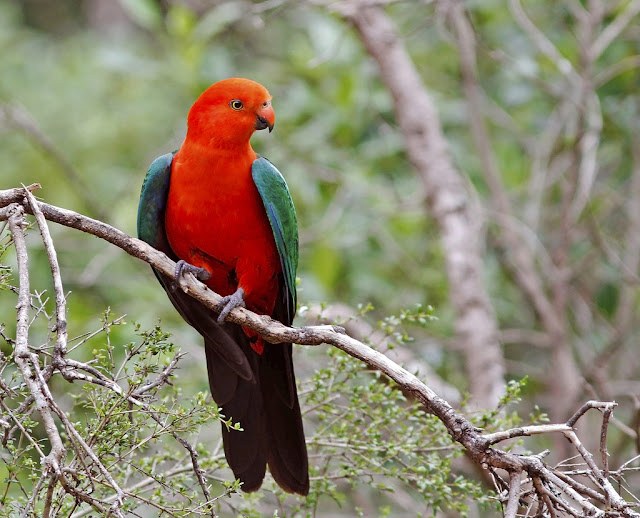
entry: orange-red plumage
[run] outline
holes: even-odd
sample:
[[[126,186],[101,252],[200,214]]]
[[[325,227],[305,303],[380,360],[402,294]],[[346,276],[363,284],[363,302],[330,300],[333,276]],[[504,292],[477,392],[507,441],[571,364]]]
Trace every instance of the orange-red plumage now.
[[[267,344],[252,332],[224,319],[233,307],[244,304],[248,309],[271,316],[290,326],[296,311],[295,274],[298,258],[298,233],[294,207],[285,181],[276,168],[264,158],[258,158],[248,142],[256,129],[272,129],[275,118],[268,91],[257,83],[244,79],[229,79],[214,84],[200,96],[189,112],[187,136],[179,152],[159,157],[151,166],[143,185],[138,215],[138,235],[179,263],[175,280],[156,274],[178,312],[203,336],[209,383],[213,397],[226,416],[241,424],[242,432],[222,426],[223,445],[228,463],[245,491],[254,491],[261,487],[267,465],[275,480],[284,490],[305,495],[309,490],[308,459],[292,359],[292,343]],[[171,285],[185,270],[194,272],[194,267],[203,268],[211,275],[205,283],[224,297],[219,316]]]
[[[255,129],[256,116],[261,115],[273,125],[275,118],[268,91],[257,83],[233,79],[221,88],[219,82],[214,90],[208,89],[191,108],[188,119],[188,132],[182,147],[174,157],[165,219],[167,237],[172,248],[180,258],[211,273],[207,286],[223,296],[233,294],[238,286],[244,289],[247,308],[262,314],[272,314],[277,292],[277,277],[281,267],[272,231],[260,196],[251,176],[251,164],[257,157],[248,140]],[[243,110],[229,109],[229,101],[242,96]],[[261,339],[253,347],[262,351],[263,344]]]

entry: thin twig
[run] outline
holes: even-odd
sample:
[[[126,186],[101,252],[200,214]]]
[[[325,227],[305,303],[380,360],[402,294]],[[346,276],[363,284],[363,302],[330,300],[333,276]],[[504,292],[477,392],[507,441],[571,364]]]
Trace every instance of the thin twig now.
[[[34,440],[32,436],[23,426],[18,416],[22,413],[14,412],[5,404],[4,398],[0,398],[0,404],[5,412],[9,415],[17,427],[32,445],[37,453],[38,453],[41,459],[44,459],[46,456],[40,447],[40,445]]]
[[[624,508],[628,505],[619,495],[618,493],[609,481],[595,463],[593,459],[593,455],[585,448],[575,432],[571,431],[572,432],[564,432],[565,435],[576,448],[579,452],[591,470],[591,473],[595,478],[607,497],[609,505],[617,509]]]
[[[68,337],[67,332],[66,309],[66,300],[57,255],[46,220],[39,208],[36,199],[27,187],[23,185],[25,196],[30,206],[38,224],[49,262],[52,276],[55,296],[56,316],[55,330],[57,337],[53,356],[54,364],[62,358],[66,354]]]
[[[551,518],[556,518],[556,514],[547,492],[538,476],[532,477],[532,482],[536,491],[539,501],[538,516],[544,516],[543,511],[543,504],[547,509]]]
[[[583,404],[566,423],[569,427],[573,428],[577,422],[588,410],[596,408],[604,409],[608,408],[612,406],[616,406],[616,403],[612,402],[603,402],[591,400]]]
[[[568,59],[564,57],[556,47],[538,27],[533,23],[525,12],[519,0],[509,0],[508,4],[514,19],[527,35],[544,55],[549,58],[559,71],[566,77],[568,85],[580,85],[580,80],[579,76]]]
[[[619,35],[625,28],[636,16],[640,11],[640,0],[632,0],[601,33],[589,50],[590,57],[594,62]]]
[[[567,474],[560,470],[556,470],[555,474],[565,482],[570,485],[575,489],[582,494],[598,501],[603,504],[606,503],[606,499],[601,494],[585,485],[578,482],[573,478]]]
[[[600,449],[603,467],[603,477],[608,478],[610,474],[609,471],[609,455],[607,447],[607,440],[608,428],[609,422],[615,405],[611,405],[604,409],[601,428],[600,441]]]
[[[27,518],[30,513],[30,508],[33,507],[33,511],[35,511],[35,501],[40,491],[45,480],[49,478],[55,478],[55,475],[52,475],[45,470],[44,469],[37,483],[33,489],[28,501],[23,510],[20,518]]]
[[[173,375],[173,371],[176,369],[178,361],[186,354],[182,353],[177,353],[171,361],[153,381],[142,386],[133,391],[132,395],[136,397],[141,397],[146,392],[155,388],[166,384],[170,384],[169,378]]]
[[[560,432],[570,431],[572,428],[565,424],[549,424],[545,425],[534,425],[516,428],[484,435],[485,440],[492,445],[505,440],[519,437]]]

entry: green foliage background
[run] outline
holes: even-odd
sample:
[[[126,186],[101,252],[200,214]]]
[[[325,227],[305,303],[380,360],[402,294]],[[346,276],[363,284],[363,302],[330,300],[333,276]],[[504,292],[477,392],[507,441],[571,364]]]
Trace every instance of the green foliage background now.
[[[424,326],[405,325],[392,331],[415,336],[415,342],[402,342],[456,388],[466,388],[460,356],[445,345],[453,333],[447,281],[437,231],[424,208],[426,195],[405,156],[403,140],[395,125],[392,101],[352,29],[324,5],[308,2],[188,2],[121,0],[127,23],[108,27],[88,19],[88,1],[45,2],[0,0],[0,103],[24,115],[14,121],[8,111],[0,112],[0,189],[38,182],[44,187],[39,193],[47,202],[93,216],[134,235],[138,195],[147,165],[157,156],[178,147],[184,135],[186,113],[196,97],[212,82],[228,76],[246,76],[265,84],[273,95],[277,119],[275,133],[253,137],[254,147],[276,164],[286,177],[297,207],[301,235],[299,299],[303,305],[341,301],[354,308],[371,303],[375,309],[367,316],[374,322],[420,304],[434,306],[437,319]],[[207,391],[199,337],[180,320],[147,267],[105,243],[56,226],[53,230],[66,290],[73,336],[98,330],[106,307],[130,324],[110,327],[110,343],[123,345],[137,341],[133,320],[149,330],[159,321],[185,356],[173,390],[192,395]],[[558,99],[555,90],[565,88],[553,65],[536,51],[501,2],[472,2],[467,5],[479,38],[479,73],[492,115],[491,138],[508,192],[515,205],[526,204],[532,144],[552,115]],[[638,71],[632,65],[604,81],[610,66],[638,55],[638,23],[634,32],[613,42],[598,62],[603,81],[597,88],[604,125],[599,150],[599,176],[587,210],[594,232],[614,248],[624,240],[625,215],[611,199],[628,188],[634,167],[634,135],[639,134]],[[403,1],[388,6],[437,105],[453,155],[490,215],[486,186],[468,128],[468,115],[461,86],[457,50],[437,14],[437,3]],[[574,276],[598,311],[598,320],[587,340],[572,321],[576,342],[587,341],[594,356],[602,346],[626,276],[605,251],[596,247],[588,224],[571,250],[572,265],[588,265]],[[536,315],[516,287],[494,238],[500,234],[490,227],[485,260],[487,285],[502,328],[537,329]],[[569,61],[580,67],[580,47],[565,3],[527,2],[527,10]],[[322,392],[340,355],[305,350],[295,353],[303,390],[315,391],[306,402],[322,412],[335,412]],[[526,347],[505,349],[511,378],[530,374],[529,395],[543,395],[547,355]],[[435,463],[443,478],[428,474],[424,478],[439,486],[428,490],[408,481],[419,512],[430,512],[440,504],[430,498],[443,490],[448,504],[463,504],[446,493],[451,482],[444,459]],[[551,188],[545,195],[537,241],[553,248],[561,188]],[[376,390],[392,390],[350,367],[340,366],[345,390],[376,399]],[[34,289],[51,289],[45,255],[35,234],[31,240],[31,273]],[[355,463],[349,461],[339,475],[341,486],[321,489],[354,514],[362,495],[343,485]],[[3,292],[0,319],[11,337],[15,318],[12,297]],[[85,360],[106,346],[101,333],[75,352]],[[432,441],[448,441],[443,431],[421,422]],[[32,329],[32,343],[47,342],[46,325]],[[347,404],[355,416],[340,418],[351,427],[366,409]],[[399,512],[384,498],[373,506],[381,514]],[[461,479],[455,490],[468,497],[478,490]],[[300,514],[319,512],[316,503],[300,504]],[[621,436],[617,455],[624,456],[630,448]],[[380,419],[397,419],[389,407],[380,411]],[[334,430],[336,443],[355,430]],[[374,451],[376,438],[364,436],[359,438]],[[247,514],[255,501],[234,504]],[[378,396],[391,402],[403,395],[395,392]],[[566,150],[575,144],[575,137],[566,132]],[[410,433],[401,439],[406,445],[417,438]],[[322,417],[309,430],[322,430]],[[10,251],[1,260],[14,264]],[[389,478],[415,477],[395,472]],[[369,468],[358,466],[360,477]]]

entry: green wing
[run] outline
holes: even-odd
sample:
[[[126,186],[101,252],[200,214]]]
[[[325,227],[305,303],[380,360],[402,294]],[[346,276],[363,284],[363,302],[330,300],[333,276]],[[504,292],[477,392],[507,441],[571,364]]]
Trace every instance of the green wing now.
[[[261,157],[252,162],[252,176],[262,199],[273,233],[278,253],[280,258],[286,291],[286,310],[290,323],[295,313],[297,299],[296,292],[296,274],[298,262],[298,230],[295,209],[286,181],[276,167],[265,158]]]
[[[173,255],[166,236],[164,224],[164,218],[169,188],[172,162],[174,153],[169,153],[156,158],[149,168],[143,183],[138,210],[137,225],[138,237],[155,248],[162,251],[168,255]]]

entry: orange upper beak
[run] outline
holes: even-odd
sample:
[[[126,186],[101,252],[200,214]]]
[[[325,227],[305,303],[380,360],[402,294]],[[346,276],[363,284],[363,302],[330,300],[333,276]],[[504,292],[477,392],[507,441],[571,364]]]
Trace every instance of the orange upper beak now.
[[[275,113],[270,103],[269,105],[263,108],[258,112],[255,125],[255,130],[260,130],[268,128],[270,133],[272,131],[275,123]]]

